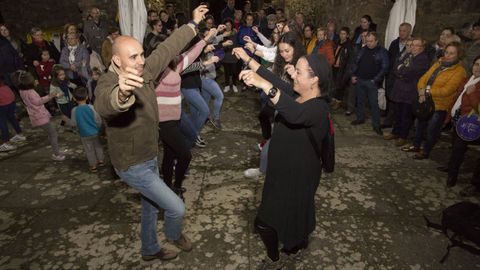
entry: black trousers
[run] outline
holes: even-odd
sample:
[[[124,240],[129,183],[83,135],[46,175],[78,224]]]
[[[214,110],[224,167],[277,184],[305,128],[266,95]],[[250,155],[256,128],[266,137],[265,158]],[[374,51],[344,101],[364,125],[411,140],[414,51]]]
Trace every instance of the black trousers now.
[[[261,239],[265,246],[267,250],[267,254],[269,258],[273,261],[277,261],[279,258],[279,242],[278,235],[275,229],[257,217],[256,216],[254,223],[255,231],[260,235]],[[308,239],[304,239],[301,243],[299,243],[293,247],[289,248],[284,247],[281,251],[288,255],[292,254],[296,254],[300,250],[306,248],[308,245]]]
[[[275,109],[269,105],[265,104],[262,108],[258,116],[258,118],[260,122],[262,134],[263,139],[266,140],[270,139],[272,132],[271,119],[273,119],[275,113]]]
[[[169,187],[178,189],[182,187],[182,183],[185,177],[185,173],[188,168],[192,157],[190,149],[187,145],[186,140],[181,132],[179,127],[180,121],[167,121],[159,123],[159,132],[160,138],[163,144],[163,153],[162,166],[161,168],[164,180]],[[175,166],[175,181],[172,186],[174,160],[177,159],[177,163]]]
[[[224,68],[225,80],[225,85],[227,86],[231,86],[236,85],[238,78],[239,72],[238,67],[238,63],[223,63]]]
[[[460,167],[464,160],[465,154],[468,148],[468,145],[480,145],[480,139],[472,142],[465,141],[460,138],[455,130],[453,134],[452,152],[448,164],[448,172],[449,178],[456,179],[458,175]],[[480,190],[480,157],[478,157],[476,161],[472,179],[471,184],[475,186]]]

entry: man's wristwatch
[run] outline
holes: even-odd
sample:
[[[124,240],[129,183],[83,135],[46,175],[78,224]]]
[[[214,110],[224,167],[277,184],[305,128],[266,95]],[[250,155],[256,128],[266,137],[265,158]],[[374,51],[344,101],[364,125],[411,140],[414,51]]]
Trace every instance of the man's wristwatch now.
[[[274,98],[277,94],[278,93],[278,89],[274,87],[272,87],[268,92],[267,96],[270,98]]]

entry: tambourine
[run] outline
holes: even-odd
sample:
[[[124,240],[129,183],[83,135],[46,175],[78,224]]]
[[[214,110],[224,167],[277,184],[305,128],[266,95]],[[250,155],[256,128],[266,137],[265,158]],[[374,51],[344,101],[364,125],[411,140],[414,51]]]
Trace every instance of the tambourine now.
[[[480,138],[480,118],[478,114],[474,113],[469,113],[471,114],[465,115],[460,117],[457,123],[456,128],[457,133],[460,138],[465,141],[474,141]]]

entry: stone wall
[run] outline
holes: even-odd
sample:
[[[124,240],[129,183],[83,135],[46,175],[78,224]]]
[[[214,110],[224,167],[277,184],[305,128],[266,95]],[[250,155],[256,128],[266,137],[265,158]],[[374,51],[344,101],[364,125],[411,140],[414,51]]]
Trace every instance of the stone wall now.
[[[388,20],[390,11],[394,1],[388,0],[273,0],[275,4],[280,5],[284,2],[285,11],[289,17],[292,17],[296,11],[302,11],[306,16],[307,20],[315,25],[325,25],[329,19],[335,19],[339,26],[348,26],[353,30],[359,23],[360,17],[365,14],[369,14],[377,25],[377,31],[382,34],[385,30]],[[430,41],[436,40],[442,27],[451,26],[459,30],[463,24],[467,22],[474,22],[480,18],[480,1],[476,0],[455,1],[449,0],[417,0],[417,20],[414,31],[414,35],[421,35]]]
[[[50,0],[35,1],[25,0],[0,0],[1,14],[13,33],[22,38],[34,24],[44,28],[52,28],[59,27],[68,22],[81,23],[83,18],[87,14],[90,7],[95,6],[99,7],[106,18],[113,20],[116,16],[118,7],[117,0],[66,0],[62,1]],[[335,19],[339,27],[348,26],[353,30],[359,23],[359,18],[365,14],[371,15],[374,21],[378,26],[378,32],[383,33],[386,26],[390,10],[393,4],[392,0],[271,0],[275,6],[284,8],[288,16],[292,16],[297,11],[301,11],[306,14],[307,20],[312,22],[316,25],[323,25],[330,19]],[[459,29],[463,23],[478,20],[480,16],[480,1],[474,0],[455,1],[451,0],[418,0],[417,17],[417,23],[413,33],[421,35],[431,41],[437,39],[441,28],[445,26],[452,26]],[[177,11],[184,11],[189,14],[190,5],[199,1],[177,0],[165,0],[177,3]]]
[[[70,0],[60,1],[44,0],[40,1],[20,0],[4,0],[0,2],[3,19],[10,29],[12,34],[20,38],[24,39],[26,35],[33,26],[38,26],[44,29],[55,29],[60,28],[67,23],[81,24],[83,18],[87,16],[90,8],[94,6],[98,7],[101,11],[104,17],[110,20],[114,20],[117,13],[118,5],[116,0],[82,0],[76,1]],[[21,7],[21,13],[19,10]]]

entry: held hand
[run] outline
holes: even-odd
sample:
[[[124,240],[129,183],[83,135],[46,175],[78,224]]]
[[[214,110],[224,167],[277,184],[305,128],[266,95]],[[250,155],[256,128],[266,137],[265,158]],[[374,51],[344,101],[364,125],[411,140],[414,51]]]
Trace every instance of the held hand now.
[[[244,35],[243,40],[248,43],[253,42],[249,36],[245,36]]]
[[[426,98],[425,97],[425,89],[420,89],[419,92],[419,103],[421,103],[425,102]]]
[[[239,59],[240,59],[245,62],[250,58],[243,48],[239,47],[232,49],[232,54],[236,56],[238,60]]]
[[[249,51],[253,53],[255,51],[255,47],[253,43],[247,43],[245,46],[245,48],[249,50]]]
[[[217,32],[217,30],[213,28],[212,29],[211,28],[205,37],[204,39],[207,43],[208,42],[212,39],[212,37],[216,36]]]
[[[126,97],[132,95],[135,88],[141,88],[143,85],[143,79],[140,75],[139,77],[138,71],[133,68],[127,67],[126,72],[119,75],[119,79],[118,83],[119,83],[120,94],[121,94]]]
[[[52,98],[58,97],[61,95],[54,92],[50,92],[52,93],[49,93],[49,97]]]
[[[77,67],[75,65],[71,64],[70,67],[71,70],[75,72],[77,71]]]
[[[33,64],[35,67],[39,65],[39,61],[35,60],[34,59]]]
[[[209,10],[207,6],[208,5],[201,5],[199,6],[193,10],[192,15],[192,20],[197,24],[198,24],[204,19],[205,15]]]
[[[287,64],[286,66],[285,64],[284,70],[292,77],[295,72],[295,67],[291,64]]]
[[[228,40],[224,42],[223,41],[223,46],[232,46],[233,45],[233,41],[232,40]]]
[[[257,26],[253,26],[252,29],[257,35],[259,32],[259,30]]]
[[[251,86],[252,86],[263,89],[263,90],[267,90],[272,87],[271,83],[264,79],[252,70],[242,70],[239,76],[240,80],[244,81],[246,85]]]
[[[221,59],[217,56],[213,56],[210,60],[214,63],[218,63],[220,60]]]

